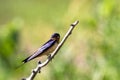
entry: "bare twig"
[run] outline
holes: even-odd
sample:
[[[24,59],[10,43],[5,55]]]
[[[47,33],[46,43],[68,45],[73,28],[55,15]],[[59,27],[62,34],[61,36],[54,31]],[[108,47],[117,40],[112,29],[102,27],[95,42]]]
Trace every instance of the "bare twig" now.
[[[37,67],[34,69],[33,70],[31,74],[28,78],[25,79],[25,78],[21,80],[33,80],[38,72],[40,73],[41,68],[47,65],[54,57],[62,46],[68,37],[72,32],[72,31],[74,28],[79,22],[80,21],[76,21],[70,25],[70,29],[68,31],[65,35],[64,37],[57,47],[52,54],[48,57],[46,61],[42,63],[40,62],[39,62]]]

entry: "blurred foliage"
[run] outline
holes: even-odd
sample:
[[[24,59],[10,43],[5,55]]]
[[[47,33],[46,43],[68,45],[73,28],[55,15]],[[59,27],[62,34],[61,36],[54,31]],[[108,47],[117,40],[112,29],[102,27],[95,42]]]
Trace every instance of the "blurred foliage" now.
[[[17,69],[15,68],[20,65],[22,60],[31,54],[46,41],[47,41],[52,33],[57,32],[61,33],[61,39],[69,28],[69,25],[76,20],[79,20],[80,22],[76,27],[71,35],[58,53],[52,61],[52,62],[42,69],[41,74],[38,74],[35,79],[36,80],[42,79],[43,80],[120,80],[120,43],[120,26],[119,28],[120,22],[120,9],[119,0],[110,0],[112,1],[106,0],[51,0],[53,1],[41,0],[0,0],[0,80],[14,80],[21,79],[30,75],[31,70],[36,67],[38,59],[39,61],[45,58],[36,59],[24,65]]]

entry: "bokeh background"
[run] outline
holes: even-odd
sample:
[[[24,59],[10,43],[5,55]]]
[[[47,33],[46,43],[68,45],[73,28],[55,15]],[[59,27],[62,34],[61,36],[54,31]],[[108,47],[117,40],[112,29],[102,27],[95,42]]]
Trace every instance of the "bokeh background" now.
[[[30,55],[45,42],[49,39],[52,33],[57,32],[61,33],[61,39],[69,28],[70,24],[77,20],[81,21],[76,27],[71,35],[62,47],[51,63],[49,63],[46,67],[42,68],[41,73],[36,76],[34,80],[120,80],[120,0],[49,0],[0,0],[0,80],[19,80],[30,75],[32,69],[36,67],[38,60],[44,61],[47,57],[36,59],[16,69],[16,67],[20,65],[22,60],[26,58],[26,57]]]

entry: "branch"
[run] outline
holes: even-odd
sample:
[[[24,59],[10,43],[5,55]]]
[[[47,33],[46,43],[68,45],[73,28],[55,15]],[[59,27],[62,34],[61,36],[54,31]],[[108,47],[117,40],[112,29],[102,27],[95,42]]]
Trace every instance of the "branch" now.
[[[34,69],[33,70],[30,76],[27,78],[21,79],[24,80],[33,80],[39,71],[39,74],[41,69],[41,68],[47,65],[54,57],[62,46],[66,40],[70,35],[72,32],[72,31],[77,24],[80,22],[78,21],[76,21],[70,25],[70,29],[68,31],[65,35],[61,42],[59,43],[57,47],[52,54],[48,57],[46,61],[42,63],[40,62],[39,62],[37,67]]]

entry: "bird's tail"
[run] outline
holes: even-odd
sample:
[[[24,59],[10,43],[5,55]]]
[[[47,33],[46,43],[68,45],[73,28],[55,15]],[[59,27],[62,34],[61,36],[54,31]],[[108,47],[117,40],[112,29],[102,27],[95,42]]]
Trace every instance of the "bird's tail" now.
[[[30,56],[22,61],[24,63],[28,63],[26,62],[30,61],[30,57],[32,56]]]
[[[30,56],[28,57],[21,62],[23,63],[16,67],[17,70],[19,68],[29,61],[33,59],[30,58],[32,57]]]
[[[20,64],[19,66],[15,67],[15,70],[19,69],[20,67],[24,65],[24,63]]]

